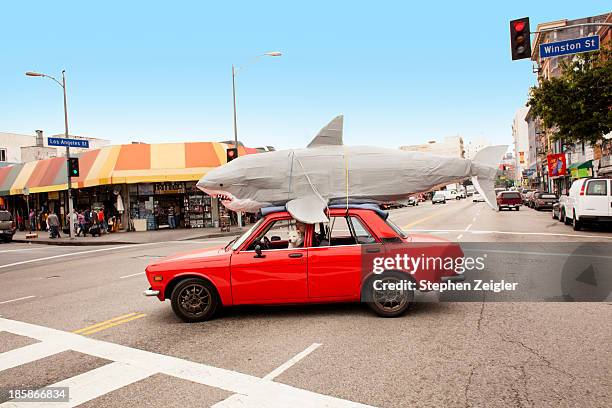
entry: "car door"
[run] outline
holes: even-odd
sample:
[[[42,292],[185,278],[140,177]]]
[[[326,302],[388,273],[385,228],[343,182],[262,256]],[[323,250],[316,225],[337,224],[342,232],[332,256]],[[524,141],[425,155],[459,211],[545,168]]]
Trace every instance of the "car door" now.
[[[578,217],[585,216],[608,216],[609,211],[608,180],[602,179],[594,179],[589,181],[588,179],[582,204],[580,207],[580,214],[576,213]]]
[[[367,228],[362,220],[355,216],[332,216],[328,224],[319,224],[319,234],[314,235],[313,246],[308,249],[308,295],[311,300],[322,299],[350,299],[354,300],[359,299],[362,275],[362,249],[371,252],[379,252],[384,255],[382,246]]]
[[[304,248],[288,248],[289,235],[295,226],[295,221],[289,218],[272,220],[261,229],[259,233],[248,242],[245,250],[234,252],[231,258],[231,281],[234,304],[287,303],[304,302],[308,299],[307,286],[307,256],[308,250]],[[269,245],[262,248],[260,257],[255,251],[256,243],[264,241],[264,237],[268,239]]]

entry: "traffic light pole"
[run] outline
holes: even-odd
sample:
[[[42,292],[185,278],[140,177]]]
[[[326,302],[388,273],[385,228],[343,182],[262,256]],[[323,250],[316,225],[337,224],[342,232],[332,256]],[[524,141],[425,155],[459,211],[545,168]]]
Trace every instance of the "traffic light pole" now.
[[[69,163],[70,155],[70,148],[68,144],[66,146],[66,160],[67,182],[68,213],[66,218],[68,222],[69,226],[70,235],[70,239],[74,239],[75,235],[74,227],[74,223],[72,222],[73,204],[72,196],[71,179],[70,167]],[[68,122],[66,89],[65,70],[62,70],[62,80],[63,96],[64,110],[65,132],[65,138],[68,139],[69,137]]]

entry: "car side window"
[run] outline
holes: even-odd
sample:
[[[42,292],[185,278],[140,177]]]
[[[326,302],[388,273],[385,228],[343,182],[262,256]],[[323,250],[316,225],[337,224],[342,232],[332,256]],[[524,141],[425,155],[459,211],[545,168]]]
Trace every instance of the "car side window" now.
[[[374,238],[363,225],[360,220],[356,217],[350,217],[350,221],[353,228],[353,232],[356,240],[358,244],[370,244],[375,242]]]
[[[354,217],[345,217],[340,216],[336,217],[331,217],[329,223],[319,223],[315,228],[312,247],[337,246],[374,243],[375,239],[364,226],[358,218]]]
[[[279,249],[284,249],[288,248],[291,235],[295,232],[296,228],[295,220],[291,219],[284,219],[282,220],[277,220],[273,222],[261,233],[252,241],[247,250],[254,250],[256,245],[260,245],[262,249],[268,250]]]
[[[606,196],[607,194],[607,184],[606,180],[591,180],[588,182],[587,189],[587,195],[596,196]]]

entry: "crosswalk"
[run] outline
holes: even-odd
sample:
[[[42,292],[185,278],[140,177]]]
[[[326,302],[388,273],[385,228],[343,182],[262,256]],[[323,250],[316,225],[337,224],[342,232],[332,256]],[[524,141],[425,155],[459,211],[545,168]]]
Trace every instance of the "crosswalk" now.
[[[77,334],[9,319],[0,318],[0,330],[17,335],[32,338],[39,342],[5,352],[0,354],[0,372],[12,368],[66,351],[74,351],[111,361],[108,364],[50,385],[52,387],[69,387],[69,401],[48,403],[22,402],[9,401],[0,404],[0,408],[13,407],[74,407],[157,374],[163,374],[228,391],[235,394],[216,405],[224,408],[239,407],[326,407],[333,408],[356,407],[368,407],[362,404],[305,390],[273,381],[269,376],[263,378],[182,359],[81,336]]]

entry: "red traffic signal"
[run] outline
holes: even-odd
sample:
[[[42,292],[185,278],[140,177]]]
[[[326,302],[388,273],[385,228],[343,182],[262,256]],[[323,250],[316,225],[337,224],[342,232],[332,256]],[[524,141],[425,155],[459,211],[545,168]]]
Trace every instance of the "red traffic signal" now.
[[[513,20],[510,23],[510,32],[512,60],[531,58],[531,47],[530,36],[529,17]]]
[[[226,155],[227,163],[238,157],[238,149],[236,148],[228,148],[226,151]]]

